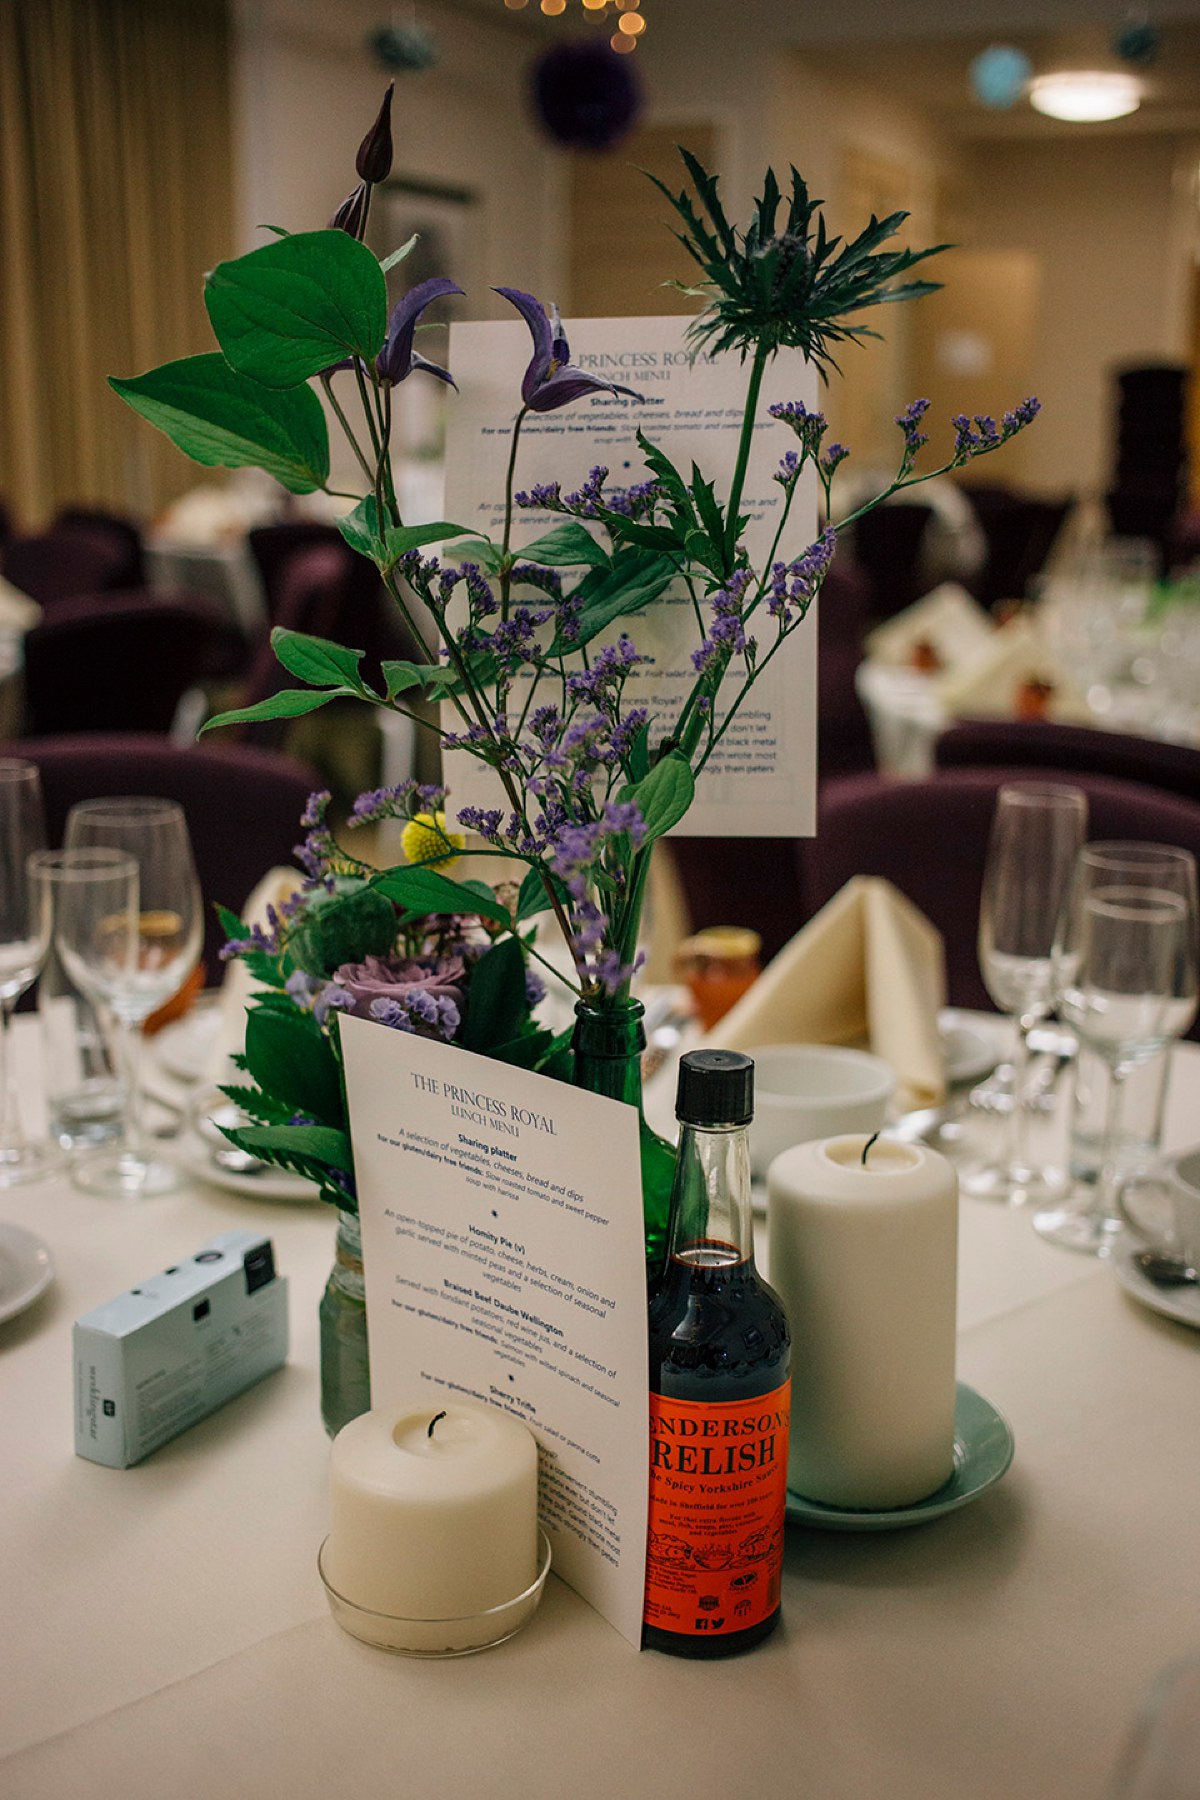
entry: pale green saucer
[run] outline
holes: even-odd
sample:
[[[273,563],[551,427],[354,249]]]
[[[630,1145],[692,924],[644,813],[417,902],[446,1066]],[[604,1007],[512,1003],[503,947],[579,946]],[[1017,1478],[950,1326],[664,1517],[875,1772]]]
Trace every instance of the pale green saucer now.
[[[1002,1478],[1013,1459],[1014,1443],[1011,1427],[995,1407],[969,1386],[959,1381],[956,1392],[954,1443],[954,1473],[942,1487],[921,1501],[900,1508],[881,1510],[845,1509],[813,1501],[789,1489],[786,1510],[789,1521],[816,1529],[865,1532],[896,1529],[924,1523],[972,1501]]]

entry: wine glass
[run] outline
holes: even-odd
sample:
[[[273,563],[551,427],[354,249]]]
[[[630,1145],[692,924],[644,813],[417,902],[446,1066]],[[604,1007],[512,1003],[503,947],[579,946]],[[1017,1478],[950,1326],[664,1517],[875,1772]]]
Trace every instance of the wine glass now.
[[[978,943],[979,964],[987,992],[998,1007],[1012,1016],[1016,1030],[1007,1148],[1001,1161],[965,1165],[959,1175],[963,1192],[1012,1203],[1044,1200],[1065,1189],[1065,1176],[1031,1162],[1027,1144],[1029,1111],[1026,1101],[1029,1067],[1028,1032],[1053,1009],[1052,952],[1058,915],[1087,826],[1087,799],[1082,790],[1066,785],[1032,782],[1007,784],[999,789],[992,823],[982,891]]]
[[[1073,1249],[1102,1254],[1123,1223],[1119,1207],[1121,1103],[1126,1076],[1184,1032],[1194,1018],[1200,989],[1196,863],[1189,851],[1157,844],[1111,842],[1088,845],[1080,854],[1054,948],[1054,983],[1060,1015],[1107,1065],[1108,1089],[1098,1177],[1092,1194],[1037,1213],[1033,1223],[1041,1235]]]
[[[129,1197],[166,1192],[180,1183],[178,1168],[151,1154],[141,1127],[140,1054],[144,1020],[177,993],[197,963],[202,935],[202,904],[185,818],[179,804],[154,797],[93,799],[75,805],[68,814],[64,845],[68,851],[109,849],[134,857],[138,872],[136,953],[117,955],[113,943],[69,941],[56,924],[56,941],[68,970],[81,988],[110,1008],[118,1024],[127,1096],[122,1142],[74,1164],[73,1179],[89,1192]]]
[[[46,1173],[61,1162],[60,1152],[48,1142],[30,1143],[25,1139],[20,1119],[16,1076],[12,1054],[11,1015],[15,1001],[35,980],[49,948],[50,917],[28,875],[28,858],[46,843],[39,771],[34,764],[10,758],[0,761],[0,1187],[26,1181]]]

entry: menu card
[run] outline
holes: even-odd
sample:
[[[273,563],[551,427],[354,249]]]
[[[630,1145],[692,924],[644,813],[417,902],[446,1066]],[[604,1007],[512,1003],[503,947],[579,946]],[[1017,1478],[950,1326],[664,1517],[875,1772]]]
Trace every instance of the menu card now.
[[[582,487],[595,465],[608,467],[610,488],[626,488],[650,478],[636,436],[640,429],[690,481],[693,461],[722,497],[728,493],[738,449],[748,369],[736,355],[693,354],[684,337],[689,319],[651,317],[573,321],[565,325],[574,365],[645,395],[645,404],[601,391],[551,413],[527,415],[522,425],[515,480],[517,492],[558,480],[565,495]],[[816,607],[760,675],[698,783],[696,801],[675,830],[676,835],[809,836],[815,831]],[[528,328],[518,320],[452,324],[449,354],[459,394],[448,410],[445,516],[500,541],[512,427],[531,344]],[[699,640],[693,603],[681,583],[641,613],[617,619],[598,646],[626,632],[652,663],[633,672],[624,689],[624,707],[649,706],[658,736],[667,734],[696,678],[690,657]],[[771,556],[785,497],[773,474],[796,441],[790,429],[770,419],[766,409],[774,401],[800,400],[814,409],[816,376],[797,351],[784,351],[770,363],[764,382],[741,510],[750,517],[742,536],[757,569]],[[455,806],[504,804],[491,770],[461,751],[445,758]],[[816,536],[816,479],[807,468],[774,560],[797,558]],[[515,549],[561,523],[561,514],[519,507],[512,537]],[[754,628],[763,655],[774,640],[774,623],[765,613]],[[736,672],[726,676],[722,691],[726,705],[739,684]]]
[[[553,1568],[635,1645],[640,1642],[646,1542],[648,1432],[646,1291],[637,1112],[622,1104],[452,1046],[344,1015],[339,1022],[345,1065],[364,1255],[372,1400],[378,1406],[425,1389],[431,1402],[452,1392],[494,1404],[524,1420],[540,1444],[540,1520],[551,1541]]]

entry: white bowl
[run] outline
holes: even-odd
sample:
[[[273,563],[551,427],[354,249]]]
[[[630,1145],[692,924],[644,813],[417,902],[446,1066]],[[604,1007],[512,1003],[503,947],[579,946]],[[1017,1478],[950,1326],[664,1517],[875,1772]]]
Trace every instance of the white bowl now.
[[[890,1065],[870,1053],[837,1046],[799,1044],[761,1046],[747,1052],[755,1062],[754,1116],[749,1137],[752,1173],[761,1180],[775,1156],[797,1144],[844,1133],[880,1130],[896,1083]]]

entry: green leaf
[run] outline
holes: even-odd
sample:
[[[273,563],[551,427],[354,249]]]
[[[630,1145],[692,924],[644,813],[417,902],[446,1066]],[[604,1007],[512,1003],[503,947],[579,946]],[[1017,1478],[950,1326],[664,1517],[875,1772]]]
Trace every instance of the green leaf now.
[[[340,1127],[345,1120],[339,1069],[333,1050],[312,1015],[293,1009],[291,1014],[259,1008],[247,1012],[244,1063],[249,1074],[266,1095],[326,1124]]]
[[[422,914],[475,914],[491,918],[506,925],[510,923],[509,912],[485,883],[452,881],[431,868],[413,867],[397,867],[374,879],[374,889],[401,907]]]
[[[297,925],[289,932],[288,949],[298,966],[313,977],[327,977],[344,964],[362,962],[367,955],[386,956],[394,946],[398,927],[394,908],[372,882],[354,876],[337,878],[333,893],[316,893],[308,899]]]
[[[516,937],[508,937],[493,945],[473,967],[467,997],[467,1009],[460,1039],[464,1047],[482,1054],[491,1054],[494,1046],[504,1045],[515,1039],[528,1015],[525,980],[525,961],[521,946]]]
[[[637,441],[647,466],[670,498],[684,508],[688,508],[688,492],[684,479],[666,455],[639,430],[637,434]]]
[[[277,659],[290,673],[316,686],[342,683],[361,691],[362,685],[359,666],[365,653],[314,636],[276,626],[271,633],[271,643]]]
[[[419,233],[414,233],[406,242],[382,261],[380,266],[385,275],[394,267],[407,258],[412,252],[419,240]]]
[[[346,687],[318,690],[283,690],[249,707],[231,710],[207,719],[200,729],[200,736],[213,729],[232,724],[302,716],[319,708],[338,698],[361,698],[356,690]]]
[[[501,568],[502,556],[499,548],[487,540],[479,538],[471,538],[455,545],[455,557],[460,560],[474,562],[492,574],[498,574]]]
[[[241,1147],[260,1155],[267,1151],[274,1151],[292,1160],[302,1157],[353,1175],[354,1169],[350,1140],[344,1131],[328,1127],[283,1124],[279,1125],[255,1125],[232,1128],[227,1135],[234,1136]]]
[[[430,692],[436,698],[456,690],[460,684],[460,677],[451,664],[418,664],[403,660],[390,660],[382,663],[381,668],[386,684],[386,694],[389,701],[417,685]]]
[[[530,868],[522,880],[518,898],[517,918],[519,922],[550,909],[551,903],[543,876],[536,868]],[[565,885],[557,876],[549,876],[555,891],[565,904],[569,899]]]
[[[354,509],[337,520],[338,529],[351,548],[373,561],[385,572],[410,550],[447,539],[461,538],[467,529],[447,521],[439,521],[417,526],[385,526],[383,538],[378,534],[375,496],[367,494]]]
[[[678,571],[674,560],[633,549],[618,551],[609,570],[594,570],[580,585],[579,591],[585,599],[577,620],[577,635],[569,639],[557,635],[547,655],[566,656],[582,647],[616,619],[634,612],[660,597]]]
[[[266,1124],[286,1124],[292,1115],[292,1108],[266,1095],[259,1088],[231,1084],[220,1086],[218,1091],[233,1103],[255,1123]]]
[[[589,565],[606,568],[610,565],[610,556],[582,525],[574,521],[567,521],[530,543],[519,548],[515,553],[518,560],[549,566],[568,566]]]
[[[374,254],[345,232],[327,229],[292,235],[217,266],[205,279],[205,301],[215,334],[229,364],[272,390],[292,388],[348,356],[372,364],[384,341],[387,319],[386,279]]]
[[[260,467],[293,493],[305,494],[325,486],[331,465],[325,411],[315,393],[306,386],[275,394],[230,367],[223,356],[213,353],[170,362],[133,379],[109,378],[109,385],[136,411],[163,432],[187,455],[204,466]]]
[[[618,798],[623,802],[631,800],[637,803],[646,827],[643,845],[660,837],[686,814],[694,797],[694,778],[688,760],[678,752],[672,752],[656,765],[645,779],[635,785],[623,788]]]

